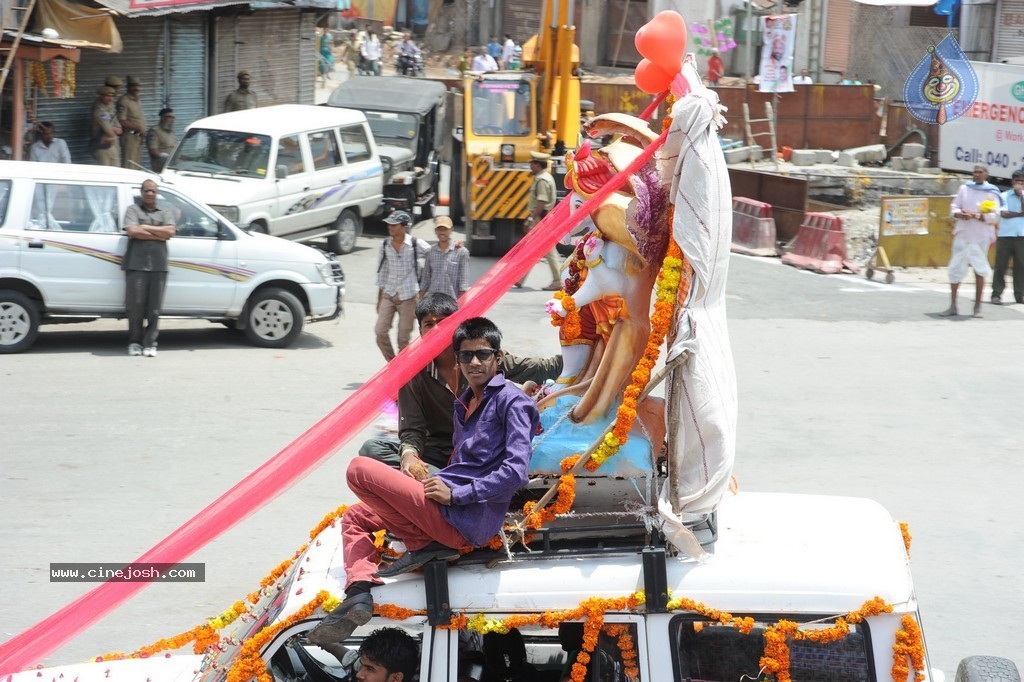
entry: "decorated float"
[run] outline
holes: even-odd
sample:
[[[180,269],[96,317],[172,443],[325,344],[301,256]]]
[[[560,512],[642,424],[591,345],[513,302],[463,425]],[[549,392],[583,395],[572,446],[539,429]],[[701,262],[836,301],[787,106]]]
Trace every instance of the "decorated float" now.
[[[403,352],[396,361],[321,423],[139,560],[176,562],[253,509],[253,499],[280,491],[283,478],[316,464],[374,417],[380,399],[434,358],[460,321],[482,313],[566,233],[578,238],[564,269],[564,286],[545,305],[565,359],[561,377],[536,391],[543,430],[534,440],[532,499],[508,514],[502,534],[451,567],[432,561],[424,575],[401,575],[375,590],[379,619],[422,626],[424,652],[420,680],[456,678],[435,670],[455,653],[457,632],[506,633],[520,629],[559,631],[568,623],[580,623],[582,636],[566,678],[576,682],[599,678],[599,641],[612,641],[617,680],[661,680],[660,665],[681,666],[667,651],[724,632],[755,638],[747,674],[764,680],[801,679],[791,671],[841,640],[860,646],[867,676],[849,679],[882,679],[886,660],[894,681],[929,675],[907,563],[910,535],[874,503],[805,501],[729,492],[735,453],[736,383],[724,312],[731,229],[731,192],[716,132],[724,123],[717,96],[702,85],[692,55],[684,55],[687,34],[680,15],[664,11],[638,33],[635,43],[645,57],[636,71],[637,86],[657,97],[642,117],[605,113],[586,124],[587,135],[614,140],[597,150],[585,141],[566,156],[568,197],[466,295],[459,312]],[[277,565],[253,591],[204,624],[130,652],[110,652],[96,658],[96,679],[193,679],[213,680],[340,679],[318,671],[300,637],[340,603],[344,581],[339,542],[343,507],[326,515],[294,555]],[[60,612],[0,647],[0,672],[20,670],[70,636]],[[140,588],[106,583],[71,606],[92,609],[74,624],[81,628]],[[811,507],[821,511],[800,527],[780,521]],[[184,647],[195,653],[161,669],[153,663]],[[863,623],[871,618],[874,649],[864,643]],[[729,528],[718,529],[720,507],[731,512]],[[839,564],[832,559],[858,546],[862,551]],[[51,677],[33,670],[5,680]],[[664,99],[668,115],[647,120]],[[381,528],[377,540],[382,554],[391,552]],[[773,571],[771,565],[789,559],[793,567]]]

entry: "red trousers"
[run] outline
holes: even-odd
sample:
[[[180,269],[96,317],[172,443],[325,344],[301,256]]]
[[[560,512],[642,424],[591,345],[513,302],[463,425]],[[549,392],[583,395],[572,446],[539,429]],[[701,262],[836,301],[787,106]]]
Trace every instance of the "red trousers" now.
[[[376,576],[378,553],[373,543],[372,533],[385,528],[403,541],[409,550],[418,550],[435,541],[452,548],[471,546],[460,533],[443,518],[438,504],[425,498],[422,483],[381,462],[368,457],[356,457],[350,463],[347,470],[348,487],[363,501],[349,508],[342,517],[343,559],[346,575],[346,588],[356,581],[366,581],[380,585],[383,581]]]

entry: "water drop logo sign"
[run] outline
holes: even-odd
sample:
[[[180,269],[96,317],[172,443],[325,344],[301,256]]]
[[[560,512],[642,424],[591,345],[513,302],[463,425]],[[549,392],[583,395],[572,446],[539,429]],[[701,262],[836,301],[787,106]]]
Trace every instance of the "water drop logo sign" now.
[[[969,109],[976,99],[979,88],[976,75],[967,58],[952,35],[948,35],[937,46],[929,47],[928,52],[915,68],[905,83],[904,99],[911,115],[924,122],[941,124],[958,118]]]

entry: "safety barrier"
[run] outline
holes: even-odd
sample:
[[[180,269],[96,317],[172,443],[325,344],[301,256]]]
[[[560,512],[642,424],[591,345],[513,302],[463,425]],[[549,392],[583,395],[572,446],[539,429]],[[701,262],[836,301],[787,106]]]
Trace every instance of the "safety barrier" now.
[[[788,265],[825,274],[836,274],[845,270],[854,273],[859,272],[859,266],[847,260],[847,254],[844,230],[844,222],[841,217],[823,213],[806,213],[790,251],[782,255],[782,262]]]
[[[752,256],[777,256],[776,239],[776,227],[771,204],[742,197],[733,197],[733,227],[731,251]]]

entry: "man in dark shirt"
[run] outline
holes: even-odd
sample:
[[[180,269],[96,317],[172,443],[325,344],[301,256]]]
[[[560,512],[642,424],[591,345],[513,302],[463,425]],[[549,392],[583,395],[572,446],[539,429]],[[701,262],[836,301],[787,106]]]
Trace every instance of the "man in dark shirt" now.
[[[158,189],[155,180],[145,180],[142,185],[140,199],[126,210],[124,222],[125,230],[129,238],[126,252],[122,262],[122,268],[126,273],[126,294],[125,303],[129,326],[129,340],[128,355],[135,356],[157,357],[158,322],[168,273],[168,252],[167,241],[176,233],[175,220],[171,211],[159,208],[156,203]]]
[[[499,373],[501,332],[486,318],[472,318],[463,322],[454,333],[452,347],[469,388],[460,394],[456,402],[455,447],[449,465],[420,483],[369,457],[355,457],[347,469],[347,484],[362,502],[349,508],[342,518],[343,558],[346,580],[346,598],[307,638],[318,646],[332,646],[349,637],[355,628],[369,621],[373,612],[372,586],[382,584],[382,579],[413,570],[432,560],[449,560],[459,557],[459,548],[484,544],[500,530],[513,494],[527,483],[532,438],[539,428],[539,415],[533,400]],[[379,569],[373,533],[384,527],[404,542],[409,551],[390,565]]]
[[[444,349],[438,357],[400,389],[398,397],[399,419],[399,440],[370,439],[361,446],[359,454],[385,462],[420,481],[447,465],[452,452],[453,434],[454,399],[467,385],[458,371],[453,348]],[[561,373],[562,359],[560,355],[549,358],[520,358],[503,352],[499,367],[507,380],[519,384],[529,381],[539,383],[556,378]],[[459,309],[456,300],[447,294],[432,292],[417,302],[415,311],[421,337]]]

